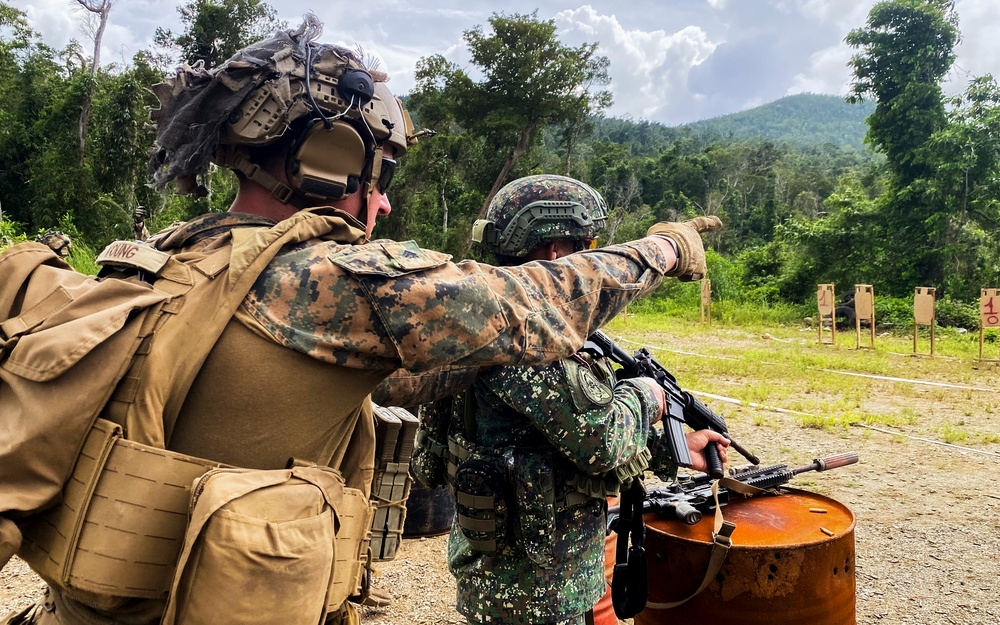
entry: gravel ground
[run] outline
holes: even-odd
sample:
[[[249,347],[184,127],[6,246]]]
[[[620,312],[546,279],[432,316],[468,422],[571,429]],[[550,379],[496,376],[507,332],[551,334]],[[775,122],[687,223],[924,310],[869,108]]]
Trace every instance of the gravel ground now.
[[[907,416],[884,432],[870,427],[830,428],[804,427],[790,414],[706,402],[727,417],[732,433],[767,463],[784,462],[797,467],[815,458],[843,451],[857,451],[861,463],[826,473],[801,475],[791,485],[829,496],[847,505],[855,515],[857,624],[864,625],[998,625],[1000,621],[1000,492],[990,480],[1000,467],[1000,442],[961,442],[955,445],[941,444],[941,429],[958,424],[980,432],[1000,434],[1000,394],[965,388],[927,388],[896,382],[858,379],[866,409]],[[454,609],[454,581],[445,567],[446,536],[406,539],[395,561],[377,564],[376,585],[393,596],[389,607],[364,607],[364,622],[374,625],[445,624],[465,622]],[[890,359],[882,375],[904,378],[918,377],[986,389],[1000,389],[1000,367],[939,360],[933,366],[914,373],[907,359]],[[15,560],[0,573],[0,608],[14,609],[28,604],[43,586],[22,562]],[[763,337],[720,333],[717,349],[732,354],[748,348],[759,348]],[[697,386],[722,394],[743,380],[702,377]],[[642,338],[650,343],[695,349],[697,345],[684,346],[682,338],[662,335]],[[803,387],[794,392],[811,393],[817,390]],[[681,383],[686,377],[674,371]]]

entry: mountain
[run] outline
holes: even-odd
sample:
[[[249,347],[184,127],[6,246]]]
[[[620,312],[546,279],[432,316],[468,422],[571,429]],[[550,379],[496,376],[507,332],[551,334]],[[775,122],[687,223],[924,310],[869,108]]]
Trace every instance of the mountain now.
[[[874,110],[874,102],[849,104],[841,96],[806,94],[788,96],[767,104],[736,113],[680,126],[710,141],[754,137],[800,145],[831,144],[865,150],[863,140],[867,130],[866,119]]]
[[[736,113],[672,127],[644,120],[638,121],[626,118],[599,118],[595,120],[595,139],[630,145],[635,154],[651,154],[685,137],[702,144],[723,143],[750,138],[756,138],[803,147],[812,147],[827,144],[867,152],[868,148],[862,143],[868,128],[864,120],[874,111],[874,103],[848,104],[841,96],[810,94],[797,94],[757,107]]]

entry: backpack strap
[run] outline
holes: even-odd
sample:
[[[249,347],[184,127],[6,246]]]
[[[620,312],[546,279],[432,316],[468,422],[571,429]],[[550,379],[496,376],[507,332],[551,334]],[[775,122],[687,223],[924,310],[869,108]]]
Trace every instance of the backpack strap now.
[[[146,320],[141,334],[143,341],[132,364],[108,406],[107,418],[124,426],[127,438],[156,447],[166,447],[184,401],[201,367],[232,317],[259,276],[283,247],[318,238],[327,238],[331,232],[344,231],[353,237],[357,230],[338,214],[307,210],[301,211],[271,227],[248,227],[229,230],[230,245],[222,245],[197,259],[171,254],[155,276],[154,289],[170,293],[174,297]]]

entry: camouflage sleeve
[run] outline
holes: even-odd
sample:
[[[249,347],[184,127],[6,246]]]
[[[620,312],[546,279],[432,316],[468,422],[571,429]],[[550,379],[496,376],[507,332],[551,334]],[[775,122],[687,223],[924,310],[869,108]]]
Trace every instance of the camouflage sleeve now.
[[[429,403],[464,392],[472,383],[479,371],[479,367],[445,367],[434,371],[416,373],[401,369],[383,381],[372,393],[372,399],[375,403],[386,406],[397,406],[407,408]]]
[[[678,467],[668,444],[666,435],[661,427],[652,427],[649,432],[649,436],[647,440],[647,446],[651,453],[651,459],[649,463],[648,470],[652,471],[659,479],[669,482],[673,481],[676,477]]]
[[[484,382],[511,408],[526,415],[536,428],[544,433],[549,442],[586,474],[595,475],[613,470],[631,460],[646,444],[651,422],[659,408],[658,400],[646,386],[628,380],[620,381],[612,388],[599,381],[588,368],[566,358],[546,366],[526,367],[505,367],[491,370]]]
[[[254,285],[238,315],[242,321],[286,346],[324,361],[358,368],[424,371],[451,364],[474,366],[542,363],[568,356],[584,344],[586,337],[623,309],[630,301],[655,289],[672,262],[652,240],[643,240],[571,255],[552,262],[535,262],[512,268],[499,268],[468,261],[453,264],[446,255],[421,249],[412,242],[374,241],[359,247],[325,243],[297,247],[278,256]]]

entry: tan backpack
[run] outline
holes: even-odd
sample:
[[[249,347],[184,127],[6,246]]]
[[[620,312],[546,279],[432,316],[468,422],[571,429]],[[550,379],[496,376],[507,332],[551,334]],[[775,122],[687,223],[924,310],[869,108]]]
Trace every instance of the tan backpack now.
[[[94,465],[106,461],[113,448],[125,454],[141,447],[162,448],[193,381],[213,345],[261,272],[283,246],[317,238],[333,238],[350,228],[343,219],[320,210],[300,212],[272,227],[233,228],[227,235],[232,245],[214,245],[205,253],[187,252],[177,256],[135,242],[115,242],[97,259],[102,265],[137,270],[144,279],[101,279],[77,273],[43,244],[23,243],[0,253],[0,550],[0,567],[19,549],[22,528],[38,528],[35,517],[63,500],[63,490],[74,470],[86,472],[91,461],[84,442],[107,441],[96,445],[104,457],[92,458]],[[38,570],[31,558],[49,567],[46,578],[72,587],[74,545],[66,548],[62,562],[54,562],[47,549],[32,549],[34,542],[29,540],[21,554]],[[197,476],[211,467],[197,465],[192,469]],[[130,443],[113,445],[124,438]]]

